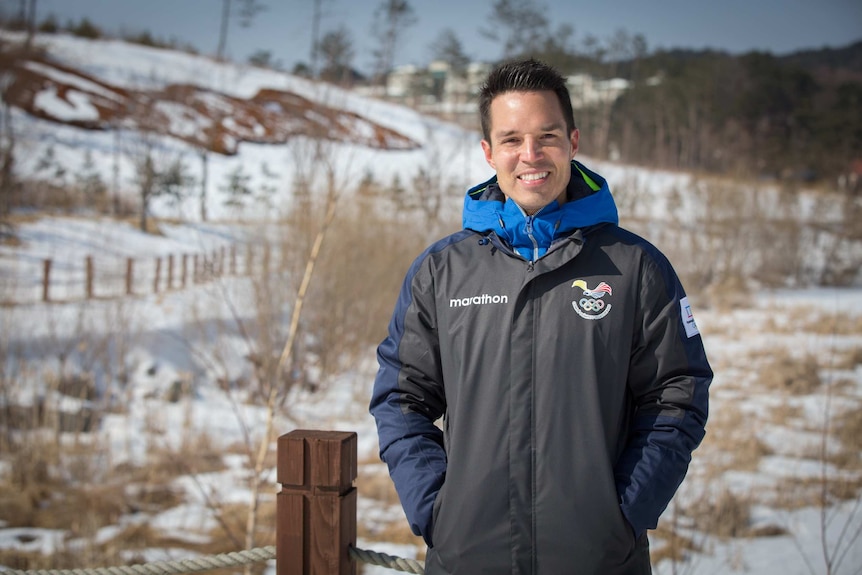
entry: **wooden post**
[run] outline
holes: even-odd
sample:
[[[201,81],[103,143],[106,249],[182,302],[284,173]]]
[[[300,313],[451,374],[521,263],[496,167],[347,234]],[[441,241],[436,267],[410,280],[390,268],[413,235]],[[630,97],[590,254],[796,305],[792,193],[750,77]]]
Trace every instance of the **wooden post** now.
[[[153,293],[158,293],[158,291],[160,280],[162,259],[158,256],[155,260],[155,267],[153,287]]]
[[[232,243],[230,250],[230,275],[235,276],[237,273],[237,252],[236,245]]]
[[[170,291],[173,287],[174,265],[174,255],[169,253],[168,258],[168,264],[166,284],[166,291]]]
[[[352,483],[357,475],[357,434],[352,432],[295,430],[278,438],[277,481],[282,485],[277,497],[276,555],[276,575],[356,575],[357,564],[350,557],[349,548],[356,545],[357,524],[356,519],[357,492]]]
[[[188,261],[188,254],[182,254],[182,260],[181,269],[182,267],[181,276],[181,285],[182,289],[185,289],[187,285]]]
[[[92,299],[94,294],[93,284],[94,282],[94,271],[93,260],[92,256],[87,256],[85,261],[86,271],[86,299]]]
[[[133,270],[134,262],[133,258],[127,258],[126,275],[126,295],[133,295]]]
[[[42,298],[44,302],[50,302],[50,279],[52,264],[52,259],[45,259],[43,262],[43,275]]]
[[[246,252],[246,267],[245,269],[246,275],[252,275],[253,271],[253,255],[252,244],[248,242]]]

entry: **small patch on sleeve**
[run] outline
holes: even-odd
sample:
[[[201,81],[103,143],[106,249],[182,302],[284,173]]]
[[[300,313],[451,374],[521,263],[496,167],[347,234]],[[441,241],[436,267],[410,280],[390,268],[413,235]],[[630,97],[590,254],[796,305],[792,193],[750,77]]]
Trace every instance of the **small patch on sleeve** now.
[[[680,300],[681,311],[681,315],[687,336],[690,338],[700,333],[695,322],[690,304],[687,297],[685,297]]]

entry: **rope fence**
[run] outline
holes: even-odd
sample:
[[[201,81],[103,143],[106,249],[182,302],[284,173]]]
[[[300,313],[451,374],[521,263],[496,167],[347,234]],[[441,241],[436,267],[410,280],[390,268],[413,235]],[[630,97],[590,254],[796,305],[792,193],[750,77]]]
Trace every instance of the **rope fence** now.
[[[107,567],[80,569],[6,570],[0,565],[0,573],[7,575],[177,575],[187,573],[196,573],[224,568],[241,566],[274,559],[276,555],[276,549],[273,545],[244,551],[175,561],[165,561],[127,566]],[[424,575],[424,566],[419,561],[394,556],[379,552],[350,547],[349,551],[352,558],[367,564],[413,574]]]
[[[360,562],[403,572],[424,575],[424,564],[418,561],[356,547],[357,529],[357,492],[353,484],[357,474],[357,434],[353,432],[295,430],[278,438],[277,478],[282,490],[277,494],[276,545],[229,553],[178,560],[124,566],[72,569],[17,570],[0,566],[0,575],[175,575],[242,566],[275,559],[277,575],[347,575],[356,573],[356,563]]]

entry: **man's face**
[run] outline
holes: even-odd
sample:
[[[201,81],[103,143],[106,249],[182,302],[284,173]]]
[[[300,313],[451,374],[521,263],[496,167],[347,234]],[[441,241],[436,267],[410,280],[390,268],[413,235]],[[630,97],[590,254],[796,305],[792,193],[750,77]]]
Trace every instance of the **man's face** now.
[[[565,201],[565,191],[571,175],[571,162],[578,149],[579,130],[567,133],[566,123],[557,97],[553,91],[535,92],[508,92],[495,97],[490,106],[490,141],[483,140],[482,145],[487,163],[496,171],[501,191],[529,214],[533,214],[554,200]]]

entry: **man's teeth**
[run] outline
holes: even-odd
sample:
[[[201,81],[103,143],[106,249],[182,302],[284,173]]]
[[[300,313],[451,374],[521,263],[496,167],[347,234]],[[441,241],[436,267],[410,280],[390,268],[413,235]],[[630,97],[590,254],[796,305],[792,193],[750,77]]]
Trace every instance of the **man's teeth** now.
[[[541,173],[524,174],[519,178],[525,181],[533,181],[537,180],[542,179],[548,176],[549,172],[543,172]]]

